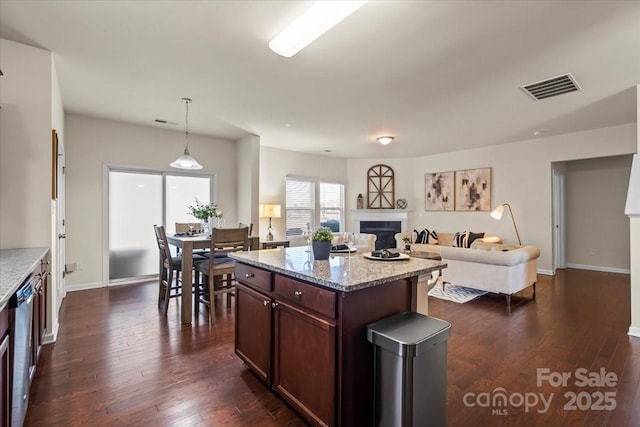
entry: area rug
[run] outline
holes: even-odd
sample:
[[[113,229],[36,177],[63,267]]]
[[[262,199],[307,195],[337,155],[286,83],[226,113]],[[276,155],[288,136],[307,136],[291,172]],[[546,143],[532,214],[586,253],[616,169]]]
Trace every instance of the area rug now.
[[[458,303],[465,303],[487,293],[486,291],[479,290],[453,285],[445,282],[445,288],[443,291],[441,283],[439,283],[429,291],[429,296]]]

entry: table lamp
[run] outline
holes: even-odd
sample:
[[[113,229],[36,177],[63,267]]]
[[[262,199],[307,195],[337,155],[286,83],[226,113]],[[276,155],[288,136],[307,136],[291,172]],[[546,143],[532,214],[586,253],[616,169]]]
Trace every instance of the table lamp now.
[[[281,205],[277,204],[264,204],[259,206],[259,216],[265,218],[269,218],[269,222],[268,233],[266,237],[266,241],[273,241],[274,237],[272,233],[273,230],[271,222],[272,218],[281,218]]]

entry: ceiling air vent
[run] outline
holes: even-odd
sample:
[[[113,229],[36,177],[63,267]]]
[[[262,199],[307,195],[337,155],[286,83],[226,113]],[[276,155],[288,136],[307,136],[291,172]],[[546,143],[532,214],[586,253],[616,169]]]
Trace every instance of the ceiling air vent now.
[[[554,77],[541,81],[528,84],[520,87],[534,99],[539,100],[567,93],[580,90],[580,87],[574,78],[570,73]]]
[[[154,122],[161,124],[166,124],[174,126],[177,126],[178,124],[177,122],[169,121],[170,120],[160,119],[156,118],[155,120],[154,118]]]

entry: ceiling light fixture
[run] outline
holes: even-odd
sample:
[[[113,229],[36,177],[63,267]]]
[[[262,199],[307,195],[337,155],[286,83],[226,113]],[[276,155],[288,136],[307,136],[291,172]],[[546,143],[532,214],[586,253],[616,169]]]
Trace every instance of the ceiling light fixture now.
[[[366,1],[316,1],[313,5],[293,21],[273,39],[268,43],[271,50],[280,55],[288,58],[294,55],[366,3]]]
[[[190,154],[188,146],[188,119],[189,109],[188,104],[193,101],[189,98],[182,98],[182,101],[184,101],[186,106],[185,127],[185,147],[183,155],[179,157],[169,166],[180,169],[186,169],[195,170],[203,168],[194,157]]]
[[[394,139],[394,137],[392,136],[379,136],[381,137],[377,137],[377,141],[381,144],[386,145],[390,144]]]

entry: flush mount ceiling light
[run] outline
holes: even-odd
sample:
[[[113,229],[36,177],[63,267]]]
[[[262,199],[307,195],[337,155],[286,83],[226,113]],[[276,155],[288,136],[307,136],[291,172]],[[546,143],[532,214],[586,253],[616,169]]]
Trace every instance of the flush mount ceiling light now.
[[[390,144],[394,139],[394,137],[392,136],[379,136],[381,137],[377,137],[377,141],[381,144],[386,145]]]
[[[189,98],[182,98],[182,101],[184,101],[186,106],[185,125],[185,147],[183,155],[179,157],[169,166],[180,169],[185,169],[194,170],[201,169],[204,167],[199,164],[195,158],[190,154],[188,146],[188,113],[189,111],[188,104],[193,101]]]
[[[287,58],[291,57],[362,6],[367,2],[365,1],[318,1],[292,22],[269,43],[269,48],[276,53]]]

